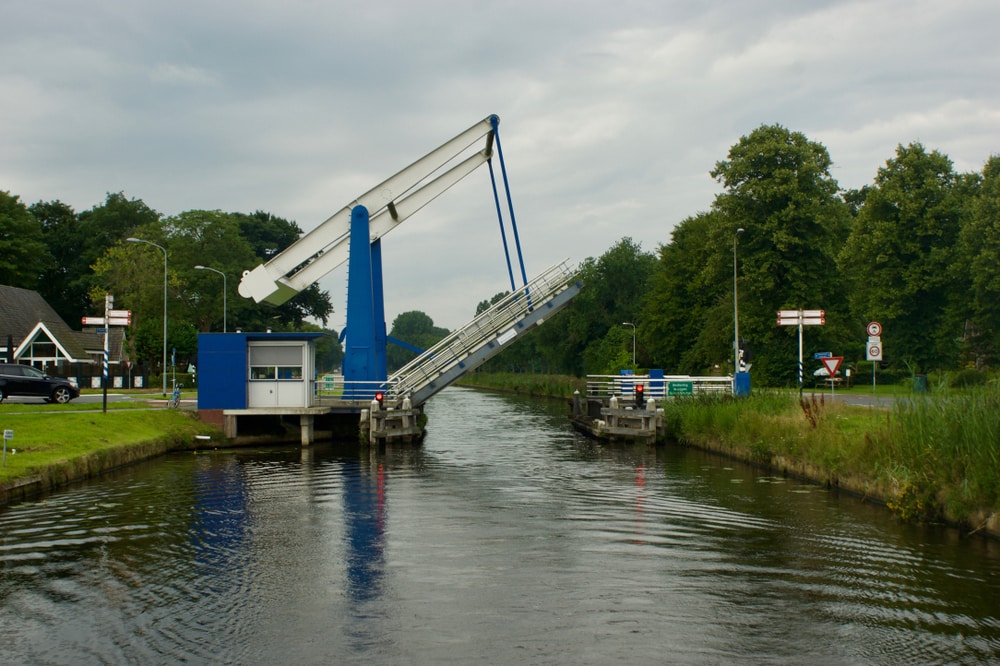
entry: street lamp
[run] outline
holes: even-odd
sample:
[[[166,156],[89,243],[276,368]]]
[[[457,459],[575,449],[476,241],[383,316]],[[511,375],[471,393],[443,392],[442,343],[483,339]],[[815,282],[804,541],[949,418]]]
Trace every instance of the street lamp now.
[[[633,337],[632,352],[632,365],[635,366],[636,364],[635,346],[636,336],[636,327],[634,323],[630,322],[623,322],[622,325],[631,327],[633,332],[632,337]]]
[[[733,272],[734,294],[734,374],[739,371],[739,336],[738,313],[738,294],[737,271],[737,240],[740,234],[744,232],[744,228],[737,228],[734,235],[733,250]]]
[[[224,286],[223,290],[224,302],[224,333],[227,333],[227,278],[225,273],[219,270],[209,267],[201,265],[197,265],[193,267],[198,270],[206,270],[211,271],[220,275],[223,277]]]
[[[167,396],[166,383],[167,335],[167,324],[168,310],[167,312],[168,267],[167,250],[162,246],[147,240],[130,237],[125,241],[135,243],[144,243],[158,248],[163,252],[164,258],[164,280],[163,303],[163,339],[162,373],[163,386],[162,386],[163,398]]]

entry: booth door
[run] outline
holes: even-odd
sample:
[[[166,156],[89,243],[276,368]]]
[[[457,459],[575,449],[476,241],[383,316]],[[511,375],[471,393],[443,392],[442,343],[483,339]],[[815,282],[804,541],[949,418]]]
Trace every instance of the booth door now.
[[[306,345],[300,342],[286,343],[250,343],[248,350],[249,356],[249,407],[254,408],[279,407],[303,407],[308,405],[307,386],[303,370]]]

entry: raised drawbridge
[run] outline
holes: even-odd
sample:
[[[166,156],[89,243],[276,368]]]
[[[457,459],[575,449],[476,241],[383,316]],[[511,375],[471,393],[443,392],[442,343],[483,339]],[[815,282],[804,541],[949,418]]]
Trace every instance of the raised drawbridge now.
[[[348,260],[347,321],[340,339],[344,342],[343,387],[332,400],[344,406],[367,405],[376,397],[391,404],[417,408],[437,392],[504,349],[531,327],[539,324],[566,306],[582,287],[565,260],[529,281],[524,264],[499,134],[499,118],[492,114],[365,193],[268,261],[243,274],[239,293],[258,302],[283,303]],[[488,165],[511,292],[501,301],[388,377],[386,365],[386,347],[390,340],[386,331],[383,293],[381,239],[409,217],[484,164]],[[516,284],[512,248],[522,283]],[[499,178],[494,166],[494,155],[499,163]]]

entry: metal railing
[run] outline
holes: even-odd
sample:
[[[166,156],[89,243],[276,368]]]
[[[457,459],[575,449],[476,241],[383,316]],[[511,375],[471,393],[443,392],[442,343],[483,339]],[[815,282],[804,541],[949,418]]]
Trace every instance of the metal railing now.
[[[503,345],[513,340],[519,333],[517,327],[537,306],[541,306],[557,294],[569,288],[577,275],[564,261],[549,268],[525,286],[518,289],[475,318],[468,324],[452,333],[392,375],[387,382],[390,393],[394,397],[416,392],[461,363],[479,349],[488,345]]]
[[[716,394],[733,394],[733,377],[729,376],[716,377],[681,375],[669,375],[652,378],[648,375],[588,375],[586,387],[587,397],[605,397],[613,395],[621,397],[634,397],[636,385],[642,384],[645,397],[658,399],[691,395]]]

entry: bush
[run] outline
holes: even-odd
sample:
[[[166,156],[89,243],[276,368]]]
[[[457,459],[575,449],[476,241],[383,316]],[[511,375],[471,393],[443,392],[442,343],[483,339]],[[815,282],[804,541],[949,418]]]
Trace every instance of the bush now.
[[[977,386],[982,386],[986,384],[989,378],[988,374],[982,371],[974,369],[966,369],[956,372],[950,377],[949,384],[950,388],[961,388]]]

